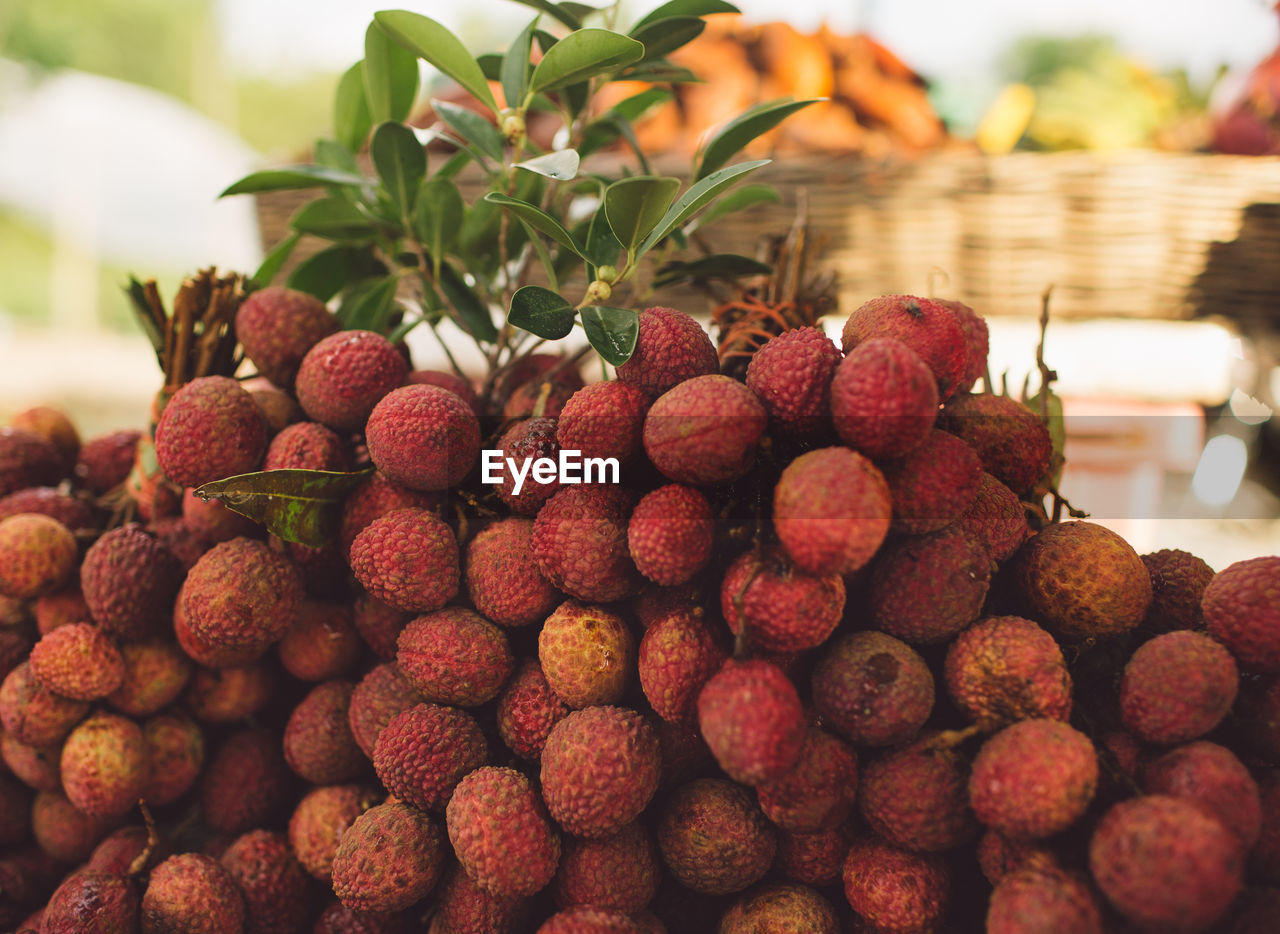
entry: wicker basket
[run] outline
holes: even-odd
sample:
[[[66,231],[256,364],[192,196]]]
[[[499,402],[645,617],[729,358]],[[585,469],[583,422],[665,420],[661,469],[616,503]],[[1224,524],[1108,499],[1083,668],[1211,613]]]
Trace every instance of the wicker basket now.
[[[875,162],[853,158],[806,158],[775,162],[752,178],[779,186],[782,203],[764,206],[709,231],[715,249],[753,254],[760,237],[784,232],[793,219],[798,191],[806,191],[812,227],[828,242],[823,261],[838,271],[841,306],[848,310],[870,296],[888,292],[935,293],[963,300],[986,315],[1036,315],[1044,287],[1054,284],[1053,313],[1061,317],[1110,316],[1174,319],[1220,314],[1257,327],[1280,329],[1280,159],[1137,151],[1114,154],[1076,153],[1021,153],[992,157],[965,152],[938,153],[911,161]],[[290,215],[309,195],[283,191],[258,198],[258,212],[266,248],[285,236]],[[697,312],[703,294],[666,291],[659,298]],[[464,196],[477,196],[479,180],[463,178]]]

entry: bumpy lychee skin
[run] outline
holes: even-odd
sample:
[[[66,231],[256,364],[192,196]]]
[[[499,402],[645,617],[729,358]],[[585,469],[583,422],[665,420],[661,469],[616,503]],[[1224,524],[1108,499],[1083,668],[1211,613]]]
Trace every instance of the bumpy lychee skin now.
[[[730,565],[723,580],[720,593],[722,614],[729,628],[736,636],[745,631],[746,641],[752,648],[779,652],[796,652],[815,647],[825,641],[841,620],[845,604],[845,586],[842,578],[835,574],[821,576],[807,573],[794,567],[781,548],[767,547],[761,550],[744,553]]]
[[[361,911],[393,912],[407,908],[434,888],[445,867],[447,856],[444,834],[438,822],[415,808],[403,803],[388,802],[370,809],[358,817],[341,839],[334,859],[332,876],[334,892],[347,907]]]
[[[940,530],[959,519],[976,500],[983,468],[976,455],[962,440],[936,429],[929,432],[923,442],[901,458],[882,465],[882,471],[890,489],[893,507],[893,527],[896,531],[918,535]]]
[[[556,903],[561,909],[579,905],[591,905],[632,914],[643,910],[654,897],[662,874],[660,856],[650,830],[640,823],[630,823],[608,837],[598,840],[566,839],[552,889]]]
[[[761,660],[740,661],[730,660],[704,685],[697,702],[699,728],[721,767],[735,781],[754,786],[779,780],[799,762],[806,734],[804,711],[795,687],[779,667]]]
[[[978,825],[969,806],[967,786],[968,769],[953,749],[931,748],[929,735],[906,746],[885,753],[864,768],[858,792],[858,806],[863,816],[875,832],[893,845],[919,852],[942,852],[968,842],[976,836]]]
[[[133,467],[137,447],[142,435],[138,429],[111,432],[91,439],[82,444],[74,471],[75,483],[96,495],[100,495],[125,481]]]
[[[826,885],[838,880],[850,842],[840,827],[809,833],[793,833],[784,831],[779,833],[775,869],[785,878],[809,885]]]
[[[377,738],[395,716],[421,702],[421,697],[403,676],[394,663],[384,663],[367,672],[353,691],[348,711],[349,722],[356,741],[367,757],[372,760]]]
[[[955,522],[956,527],[980,542],[994,561],[1004,563],[1031,534],[1024,505],[1010,489],[984,470],[980,477],[977,494],[969,507]]]
[[[1015,580],[1028,611],[1027,615],[1056,636],[1069,641],[1115,637],[1131,630],[1141,622],[1151,601],[1151,578],[1137,553],[1119,535],[1095,523],[1076,521],[1049,526],[1027,541],[1013,558]]]
[[[816,574],[849,574],[864,566],[877,550],[888,532],[892,511],[890,490],[881,472],[864,456],[845,447],[831,447],[808,452],[797,457],[784,469],[774,490],[773,523],[779,539],[793,561],[803,570]],[[832,497],[831,490],[840,490],[839,497]]]
[[[912,644],[929,644],[947,641],[978,616],[988,591],[991,565],[985,548],[960,530],[947,528],[930,534],[901,540],[882,549],[872,566],[868,592],[868,602],[874,627]]]
[[[333,901],[317,918],[314,928],[310,929],[310,934],[406,934],[406,921],[403,913],[386,913],[357,911],[349,908],[338,901]]]
[[[533,520],[511,516],[481,530],[467,545],[465,577],[468,595],[476,609],[488,619],[500,625],[512,627],[528,625],[546,618],[560,600],[557,591],[538,569],[533,557],[532,548]]]
[[[847,355],[864,342],[874,338],[894,338],[905,344],[923,360],[932,372],[937,383],[939,398],[945,401],[963,383],[968,367],[968,348],[964,333],[954,313],[939,301],[908,295],[885,295],[866,302],[851,314],[842,331],[842,349]]]
[[[651,581],[664,586],[674,586],[685,583],[701,570],[710,557],[714,541],[714,516],[705,496],[694,488],[669,483],[645,495],[636,505],[629,520],[627,536],[630,553],[639,571]]]
[[[438,504],[439,494],[413,491],[391,481],[376,470],[371,476],[354,489],[344,502],[339,534],[343,554],[349,556],[352,543],[357,534],[377,518],[397,509],[406,508],[419,508],[434,510]]]
[[[536,659],[525,659],[506,685],[499,699],[496,714],[498,732],[502,740],[511,751],[522,758],[535,760],[539,758],[552,728],[571,710],[555,693],[547,681]]]
[[[565,404],[557,420],[556,439],[561,450],[578,450],[582,457],[616,458],[620,464],[626,462],[641,449],[644,417],[651,399],[641,389],[621,380],[610,380],[590,384],[578,390]]]
[[[535,934],[611,934],[644,934],[645,930],[638,922],[626,913],[594,906],[574,906],[553,914],[536,930]]]
[[[1187,552],[1175,549],[1163,549],[1140,557],[1152,577],[1153,598],[1143,624],[1144,628],[1157,632],[1203,628],[1204,622],[1201,603],[1204,591],[1214,576],[1212,568],[1201,559]]]
[[[966,392],[970,391],[977,380],[983,378],[986,370],[989,351],[989,328],[984,318],[976,313],[970,306],[956,300],[938,300],[938,302],[952,312],[958,323],[964,336],[966,349],[966,363],[958,390]]]
[[[502,500],[516,513],[523,516],[535,516],[546,501],[560,489],[559,474],[552,472],[545,481],[537,479],[535,471],[540,460],[556,463],[560,456],[560,448],[556,438],[556,419],[547,416],[517,420],[498,439],[497,446],[501,460],[500,481],[494,488]],[[523,481],[517,494],[517,472],[526,469]]]
[[[59,695],[76,700],[89,701],[106,697],[120,687],[124,677],[124,662],[116,643],[98,628],[85,623],[75,623],[57,628],[41,638],[33,648],[30,657],[31,673],[42,686]]]
[[[186,853],[168,858],[152,870],[141,904],[140,923],[143,934],[165,934],[172,931],[183,931],[192,934],[221,934],[242,929],[245,917],[244,899],[234,877],[218,863],[206,856],[196,853]]]
[[[207,482],[253,471],[260,465],[267,446],[267,428],[252,397],[235,380],[221,376],[197,377],[179,389],[164,408],[155,430],[155,455],[165,476],[174,483],[186,487],[197,487]]]
[[[188,574],[179,599],[187,624],[196,637],[210,646],[234,649],[259,649],[277,641],[285,634],[303,598],[303,585],[299,573],[291,562],[264,543],[246,538],[237,538],[216,545],[204,554]]]
[[[1019,617],[1006,616],[983,618],[959,634],[948,648],[944,671],[947,691],[960,710],[974,722],[985,725],[1001,724],[1028,718],[1046,718],[1066,721],[1072,708],[1072,681],[1060,648],[1052,636],[1033,622]]]
[[[341,840],[354,821],[377,802],[380,796],[371,789],[358,785],[340,785],[315,788],[306,793],[298,803],[289,820],[288,833],[290,844],[299,861],[308,874],[327,883],[331,880],[333,860]]]
[[[411,489],[426,491],[444,490],[461,482],[475,463],[480,447],[480,425],[472,409],[454,393],[440,387],[417,384],[394,389],[381,399],[373,409],[365,429],[370,458],[380,471],[391,480]]]
[[[831,411],[837,433],[845,442],[868,457],[881,459],[901,457],[922,443],[933,427],[938,408],[937,383],[931,370],[913,350],[899,340],[888,338],[874,338],[861,343],[838,365],[831,386]]]
[[[88,703],[61,696],[42,686],[32,673],[29,661],[18,665],[6,676],[0,687],[0,722],[7,734],[24,743],[35,746],[43,746],[58,743],[89,710]]]
[[[1235,660],[1221,644],[1202,634],[1188,631],[1175,631],[1158,636],[1141,645],[1125,666],[1120,688],[1120,713],[1125,726],[1146,741],[1156,743],[1176,743],[1200,737],[1218,725],[1234,703],[1239,684]]]
[[[986,918],[987,931],[991,934],[1018,934],[1031,930],[1052,931],[1064,934],[1101,934],[1104,928],[1099,904],[1088,884],[1075,874],[1058,871],[1045,871],[1032,868],[1013,872],[1003,877],[991,895]]]
[[[752,357],[746,373],[746,385],[758,397],[768,413],[773,426],[786,436],[801,439],[815,439],[829,431],[827,420],[832,392],[832,377],[841,361],[841,353],[821,329],[814,327],[802,327],[786,331],[767,341]]]
[[[1280,556],[1247,559],[1231,565],[1217,574],[1205,589],[1202,600],[1202,610],[1209,634],[1224,644],[1247,670],[1280,672]]]
[[[438,386],[454,393],[465,402],[477,416],[483,414],[482,406],[472,383],[453,372],[446,370],[414,370],[407,375],[407,383]]]
[[[68,798],[60,792],[40,792],[35,798],[31,810],[32,832],[39,847],[52,858],[64,863],[77,864],[86,859],[111,826],[111,821],[86,815],[72,804]]]
[[[745,896],[733,904],[721,919],[720,934],[761,934],[772,931],[803,931],[812,934],[838,934],[841,928],[834,908],[822,895],[807,886],[790,883],[774,883]]]
[[[607,837],[639,816],[657,789],[661,770],[659,743],[653,728],[635,711],[617,707],[591,707],[569,713],[552,728],[541,755],[540,781],[547,810],[564,831],[575,836],[596,839]]]
[[[22,513],[0,520],[0,596],[27,599],[57,592],[72,578],[79,554],[75,538],[68,529],[55,519],[37,513]]]
[[[341,676],[360,660],[363,645],[360,636],[353,625],[351,609],[347,604],[304,599],[289,630],[276,646],[282,666],[298,680],[317,682]]]
[[[205,749],[203,731],[193,720],[180,713],[166,712],[150,718],[141,726],[146,746],[147,772],[141,796],[150,806],[159,807],[170,804],[181,798],[192,788],[199,776],[204,763]]]
[[[1034,869],[1042,871],[1055,871],[1061,868],[1059,861],[1050,848],[1050,841],[1014,840],[988,828],[977,843],[976,854],[979,867],[987,881],[996,886],[1009,873],[1025,869]]]
[[[287,837],[282,833],[258,829],[238,837],[220,857],[220,862],[236,881],[245,900],[246,931],[255,934],[291,934],[302,929],[310,904],[306,874],[293,854]]]
[[[461,934],[499,934],[517,929],[527,909],[528,899],[522,896],[499,896],[480,887],[461,867],[455,866],[440,886],[434,898],[437,914],[432,926],[440,929],[435,933],[454,932]],[[333,934],[364,934],[344,931]]]
[[[338,431],[353,431],[363,428],[375,406],[383,397],[404,383],[408,370],[403,356],[386,338],[373,332],[360,330],[343,330],[324,338],[311,347],[300,364],[295,384],[297,399],[310,418]]]
[[[665,476],[677,482],[701,486],[728,482],[743,476],[754,464],[757,448],[766,428],[767,412],[750,389],[727,376],[713,374],[686,380],[666,392],[655,401],[646,414],[643,431],[644,449],[650,460]]]
[[[201,776],[198,793],[203,822],[212,829],[228,834],[238,834],[263,824],[274,816],[275,810],[285,804],[293,781],[283,755],[279,735],[264,729],[246,729],[232,733],[211,756]]]
[[[715,347],[706,331],[688,315],[668,307],[651,307],[640,312],[638,335],[634,350],[629,360],[617,369],[617,378],[623,382],[637,387],[651,396],[658,397],[680,382],[699,376],[718,373],[719,365]]]
[[[561,413],[565,404],[583,385],[580,375],[574,369],[540,375],[517,386],[506,399],[502,407],[502,416],[508,419],[521,418],[529,416],[556,417]]]
[[[318,298],[298,290],[275,286],[253,292],[237,310],[235,322],[236,336],[244,348],[245,354],[263,377],[282,389],[292,388],[300,365],[307,352],[320,340],[339,330],[340,323]]]
[[[80,583],[86,604],[95,622],[106,631],[127,639],[135,639],[159,631],[169,619],[181,581],[181,567],[177,559],[167,547],[136,525],[131,524],[108,531],[87,550],[80,571]]]
[[[1145,766],[1142,773],[1143,789],[1150,794],[1164,794],[1185,799],[1197,805],[1207,814],[1218,819],[1238,836],[1247,851],[1257,842],[1262,824],[1262,809],[1258,784],[1233,752],[1225,747],[1206,741],[1197,741],[1173,749]]]
[[[1206,815],[1190,802],[1164,795],[1149,795],[1120,802],[1101,818],[1090,843],[1089,860],[1092,877],[1115,909],[1126,919],[1144,929],[1174,932],[1198,932],[1208,930],[1225,912],[1242,887],[1244,857],[1240,841],[1217,820]]]
[[[810,728],[807,732],[800,759],[792,769],[778,779],[758,786],[757,795],[761,808],[767,817],[781,828],[794,833],[808,833],[837,826],[850,815],[859,780],[857,759],[853,750],[842,741],[816,728]]]
[[[373,763],[379,778],[390,793],[398,799],[425,811],[443,809],[457,782],[467,773],[486,764],[489,758],[487,744],[479,725],[473,717],[460,709],[431,704],[418,704],[395,716],[382,731],[374,748]]]
[[[636,654],[634,637],[621,617],[603,608],[570,600],[561,604],[544,622],[538,641],[538,659],[549,685],[568,706],[576,708],[613,703],[620,699],[628,683]]]
[[[1094,796],[1099,774],[1095,749],[1088,737],[1058,720],[1031,719],[1012,724],[986,741],[975,758],[969,780],[969,798],[975,814],[985,824],[1015,839],[1040,838],[1062,831],[1082,815]]]
[[[668,614],[648,627],[640,643],[637,668],[642,689],[656,715],[671,723],[680,723],[688,720],[699,692],[708,679],[718,671],[728,656],[727,648],[699,613],[677,611]]]
[[[447,705],[468,707],[481,705],[496,696],[514,668],[514,658],[506,637],[500,629],[470,610],[459,607],[451,607],[413,619],[401,633],[398,642],[397,663],[406,680],[428,701]]]
[[[424,509],[408,508],[392,511],[376,519],[357,535],[351,544],[350,565],[357,579],[372,596],[393,607],[409,612],[431,612],[443,606],[457,594],[459,583],[459,557],[456,539],[451,528],[435,514]]]
[[[542,801],[525,776],[511,768],[485,767],[473,771],[459,782],[446,808],[446,821],[449,839],[464,870],[482,888],[501,896],[531,895],[548,885],[554,876],[561,849],[560,836],[550,821]]]
[[[95,510],[86,499],[71,493],[65,493],[54,487],[28,487],[0,498],[0,520],[22,513],[40,513],[58,521],[71,530],[96,528],[97,523]]]
[[[60,766],[60,746],[54,744],[43,746],[35,746],[21,742],[8,733],[0,733],[0,758],[17,779],[36,791],[57,791],[61,789]]]
[[[948,907],[951,891],[951,878],[946,866],[932,856],[922,855],[899,849],[874,838],[855,841],[847,854],[843,870],[843,885],[846,898],[853,909],[873,930],[910,932],[936,930]]]
[[[675,790],[665,803],[657,829],[657,840],[666,867],[681,885],[703,894],[718,895],[740,891],[763,877],[771,865],[777,846],[776,831],[759,810],[748,791],[723,779],[698,779]]]
[[[44,934],[77,934],[91,930],[100,934],[129,934],[137,930],[139,898],[132,882],[122,874],[91,870],[81,870],[68,877],[53,894],[45,908],[40,930]]]
[[[304,420],[306,416],[301,407],[291,393],[269,385],[265,385],[249,390],[267,425],[269,434],[277,433],[290,424]]]
[[[814,704],[839,732],[854,743],[873,746],[891,745],[912,738],[927,719],[933,707],[935,693],[933,677],[923,659],[908,645],[884,633],[865,631],[842,637],[827,648],[815,667],[812,682]]]
[[[334,431],[319,423],[303,421],[286,426],[270,440],[262,466],[262,470],[289,469],[303,469],[329,471],[344,471],[350,469],[350,456],[345,442]]]
[[[286,760],[296,774],[314,784],[336,784],[361,776],[367,767],[367,762],[350,729],[348,710],[354,686],[351,682],[335,680],[322,683],[311,690],[292,712],[284,732],[283,747]]]
[[[198,720],[209,723],[228,723],[247,717],[264,708],[273,697],[277,670],[259,661],[242,666],[218,669],[196,668],[182,697],[183,706]]]
[[[945,405],[937,423],[938,427],[961,438],[977,453],[984,470],[994,476],[1017,494],[1025,493],[1048,472],[1053,451],[1052,442],[1047,428],[1040,418],[1025,405],[1008,397],[985,393],[981,394],[961,394]]]
[[[533,555],[540,571],[555,587],[580,600],[592,602],[610,602],[631,595],[638,589],[640,579],[629,553],[627,542],[627,524],[632,506],[631,494],[619,487],[577,485],[561,489],[540,510],[535,521],[532,539]]]
[[[0,428],[0,497],[28,487],[56,485],[65,475],[67,465],[57,448],[51,441],[29,430],[6,426]]]

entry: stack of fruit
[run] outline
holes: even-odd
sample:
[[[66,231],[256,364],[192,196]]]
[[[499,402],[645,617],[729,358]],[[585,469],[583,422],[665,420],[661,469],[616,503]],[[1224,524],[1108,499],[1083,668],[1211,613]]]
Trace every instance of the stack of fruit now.
[[[1280,890],[1280,557],[1259,558],[1214,571],[1181,550],[1140,556],[1117,535],[1090,521],[1049,522],[1040,507],[1057,458],[1044,420],[1020,402],[972,390],[986,367],[986,324],[965,305],[904,296],[874,298],[848,317],[840,349],[819,329],[798,327],[764,343],[740,381],[721,374],[711,339],[691,317],[667,307],[642,311],[635,351],[612,379],[585,385],[568,359],[534,353],[483,397],[454,373],[413,370],[402,349],[376,333],[346,329],[313,297],[275,286],[252,293],[235,315],[236,337],[262,381],[200,375],[160,399],[153,432],[122,431],[82,443],[63,413],[33,408],[0,432],[0,928],[29,932],[556,932],[971,931],[1274,931]],[[195,490],[256,470],[308,471],[354,483],[322,548],[283,540]],[[566,452],[620,464],[620,482],[573,483]]]

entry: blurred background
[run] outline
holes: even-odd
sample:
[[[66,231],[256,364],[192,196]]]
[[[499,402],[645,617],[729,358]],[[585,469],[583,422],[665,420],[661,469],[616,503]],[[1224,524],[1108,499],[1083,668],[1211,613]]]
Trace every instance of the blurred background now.
[[[993,374],[1016,390],[1034,369],[1041,292],[1054,285],[1045,359],[1059,374],[1069,433],[1064,491],[1070,500],[1128,536],[1139,550],[1186,547],[1217,566],[1280,547],[1280,315],[1280,29],[1271,2],[1138,0],[1032,4],[1008,0],[794,0],[786,5],[744,0],[742,17],[720,17],[683,56],[708,81],[636,127],[645,146],[677,156],[690,152],[704,132],[756,100],[788,95],[830,99],[803,112],[767,141],[783,203],[760,210],[724,249],[752,252],[752,238],[786,231],[804,191],[845,313],[870,295],[899,290],[964,299],[990,320]],[[216,197],[230,182],[258,167],[307,160],[313,140],[329,133],[333,91],[342,72],[362,56],[364,29],[383,2],[344,0],[12,0],[0,6],[0,419],[38,402],[66,407],[87,435],[141,423],[160,376],[120,289],[129,275],[155,279],[168,298],[185,275],[208,265],[251,272],[284,228],[292,204]],[[529,10],[505,0],[405,4],[447,24],[476,52],[502,49],[529,18]],[[624,2],[619,22],[631,22],[658,2]]]

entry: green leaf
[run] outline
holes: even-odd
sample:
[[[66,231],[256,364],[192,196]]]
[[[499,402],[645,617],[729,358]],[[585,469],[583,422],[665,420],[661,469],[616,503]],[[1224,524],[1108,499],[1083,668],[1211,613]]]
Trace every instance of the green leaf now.
[[[408,334],[425,320],[422,316],[416,316],[411,318],[407,318],[397,325],[386,335],[388,340],[393,344],[400,344]]]
[[[339,81],[335,96],[333,120],[335,137],[353,153],[361,150],[373,124],[364,83],[364,73],[365,63],[361,61],[350,67],[343,75]]]
[[[604,205],[602,203],[592,218],[587,232],[585,253],[587,260],[594,267],[617,264],[622,247],[609,225]]]
[[[705,20],[695,17],[674,17],[663,20],[656,21],[632,31],[632,37],[644,44],[645,52],[642,60],[651,60],[658,59],[686,45],[701,34],[706,26]]]
[[[770,265],[742,255],[725,253],[712,254],[687,262],[676,262],[665,264],[657,270],[654,281],[655,287],[662,287],[681,281],[691,279],[733,279],[755,275],[768,274],[773,271]]]
[[[528,86],[530,75],[531,47],[533,32],[541,17],[535,17],[512,42],[502,60],[500,76],[504,97],[508,107],[519,107],[523,102]]]
[[[252,277],[253,281],[260,287],[265,287],[271,284],[291,255],[294,249],[301,238],[301,234],[294,232],[274,246],[268,253]]]
[[[583,252],[560,222],[534,205],[497,192],[490,192],[485,195],[483,200],[493,203],[510,212],[536,229],[549,236],[557,242],[581,256]]]
[[[579,154],[573,148],[554,151],[513,165],[517,168],[524,169],[552,179],[561,180],[570,180],[576,176],[580,162]]]
[[[325,197],[308,202],[295,213],[290,224],[296,230],[332,240],[357,239],[369,237],[374,233],[374,223],[350,201],[337,197]]]
[[[258,171],[238,180],[221,192],[220,197],[248,193],[303,189],[334,185],[362,185],[365,180],[358,174],[321,165],[305,164]]]
[[[538,10],[548,14],[572,30],[581,29],[580,13],[575,12],[573,8],[578,4],[559,4],[545,0],[514,0],[518,3]],[[514,102],[508,101],[514,106]]]
[[[1038,479],[1037,483],[1047,481],[1051,487],[1058,487],[1065,464],[1064,454],[1067,437],[1063,403],[1060,397],[1050,389],[1046,408],[1047,412],[1047,426],[1052,444],[1052,455],[1049,468],[1045,476]],[[1026,406],[1039,417],[1042,410],[1041,391],[1022,401]]]
[[[661,84],[674,84],[701,83],[701,79],[693,72],[687,68],[675,65],[667,60],[652,60],[642,62],[625,70],[615,77],[619,80],[638,80]]]
[[[460,150],[452,155],[435,173],[434,178],[449,179],[455,177],[468,162],[472,161],[471,155],[465,150]]]
[[[322,548],[335,539],[344,500],[353,489],[374,473],[374,467],[359,472],[347,473],[298,469],[282,469],[243,474],[204,484],[193,492],[204,501],[215,499],[233,511],[264,525],[270,533],[284,540],[314,548]]]
[[[656,227],[669,209],[680,187],[679,179],[672,177],[637,176],[615,182],[605,190],[603,201],[606,217],[615,236],[624,249],[630,252]]]
[[[440,259],[454,247],[464,220],[465,206],[461,193],[451,179],[437,176],[423,183],[417,197],[413,226],[416,234],[434,258]]]
[[[464,140],[473,144],[481,152],[499,162],[503,159],[505,142],[499,130],[483,116],[463,106],[442,100],[432,100],[431,104],[438,117]]]
[[[496,53],[492,52],[479,54],[476,59],[487,81],[492,82],[500,80],[503,57],[502,53]]]
[[[346,245],[336,245],[320,251],[302,261],[290,274],[286,283],[288,287],[309,293],[326,302],[340,292],[348,283],[386,274],[387,269],[373,254],[370,248]]]
[[[631,34],[635,35],[641,28],[662,20],[677,17],[700,17],[724,13],[737,13],[741,12],[738,8],[722,0],[671,0],[653,10],[641,19],[632,27]]]
[[[767,165],[770,160],[758,160],[736,164],[717,171],[695,183],[673,204],[661,221],[648,236],[638,249],[638,255],[642,255],[670,234],[732,184],[741,176]]]
[[[580,263],[581,259],[570,251],[564,250],[557,251],[557,258],[553,259],[546,245],[541,238],[537,237],[532,229],[525,221],[521,220],[519,225],[526,236],[547,276],[548,284],[551,290],[558,292],[560,288],[559,284],[561,273],[556,260],[559,260],[559,266],[567,268],[572,264]]]
[[[632,122],[639,121],[650,113],[673,99],[673,93],[667,88],[656,87],[647,89],[622,100],[609,109],[606,113],[610,115],[618,116]]]
[[[601,8],[592,5],[571,0],[563,0],[559,5],[561,10],[581,21],[585,19],[589,15],[600,12]]]
[[[368,288],[343,304],[339,316],[344,328],[351,330],[366,330],[384,334],[388,328],[395,303],[395,298],[399,283],[399,276],[389,275],[370,283]]]
[[[733,156],[752,141],[775,127],[791,114],[820,101],[816,99],[807,101],[777,100],[759,104],[733,119],[713,135],[701,149],[695,179],[704,178],[722,166]]]
[[[532,92],[544,92],[582,82],[593,76],[609,72],[640,60],[644,54],[644,46],[636,40],[604,29],[588,28],[568,34],[548,50],[534,70],[530,83]]]
[[[455,81],[494,112],[499,110],[480,66],[463,45],[449,30],[434,20],[413,12],[401,10],[375,12],[374,20],[390,37]]]
[[[728,215],[765,203],[779,203],[781,199],[778,191],[774,186],[766,184],[747,185],[726,194],[700,214],[698,218],[689,225],[687,232],[692,232],[706,227]]]
[[[427,169],[427,158],[425,149],[418,140],[413,130],[399,122],[384,122],[375,130],[370,145],[370,154],[376,170],[384,188],[402,215],[407,215],[412,211],[419,187]]]
[[[461,274],[449,263],[442,263],[439,284],[446,297],[457,312],[460,324],[477,340],[491,342],[497,338],[498,332],[491,315],[489,308],[466,283]]]
[[[393,40],[373,22],[369,24],[365,37],[364,82],[371,118],[376,123],[405,120],[411,111],[419,86],[419,66],[415,54]]]
[[[548,340],[558,340],[566,336],[572,331],[576,316],[571,304],[556,292],[537,286],[529,285],[517,290],[513,296],[508,314],[508,323]]]
[[[354,156],[349,148],[343,143],[335,140],[319,139],[313,146],[313,158],[316,164],[338,170],[347,172],[353,175],[359,175],[360,171]]]
[[[604,360],[615,366],[625,363],[633,353],[638,335],[638,313],[631,309],[608,306],[587,306],[581,309],[581,314],[584,330],[590,344]]]

